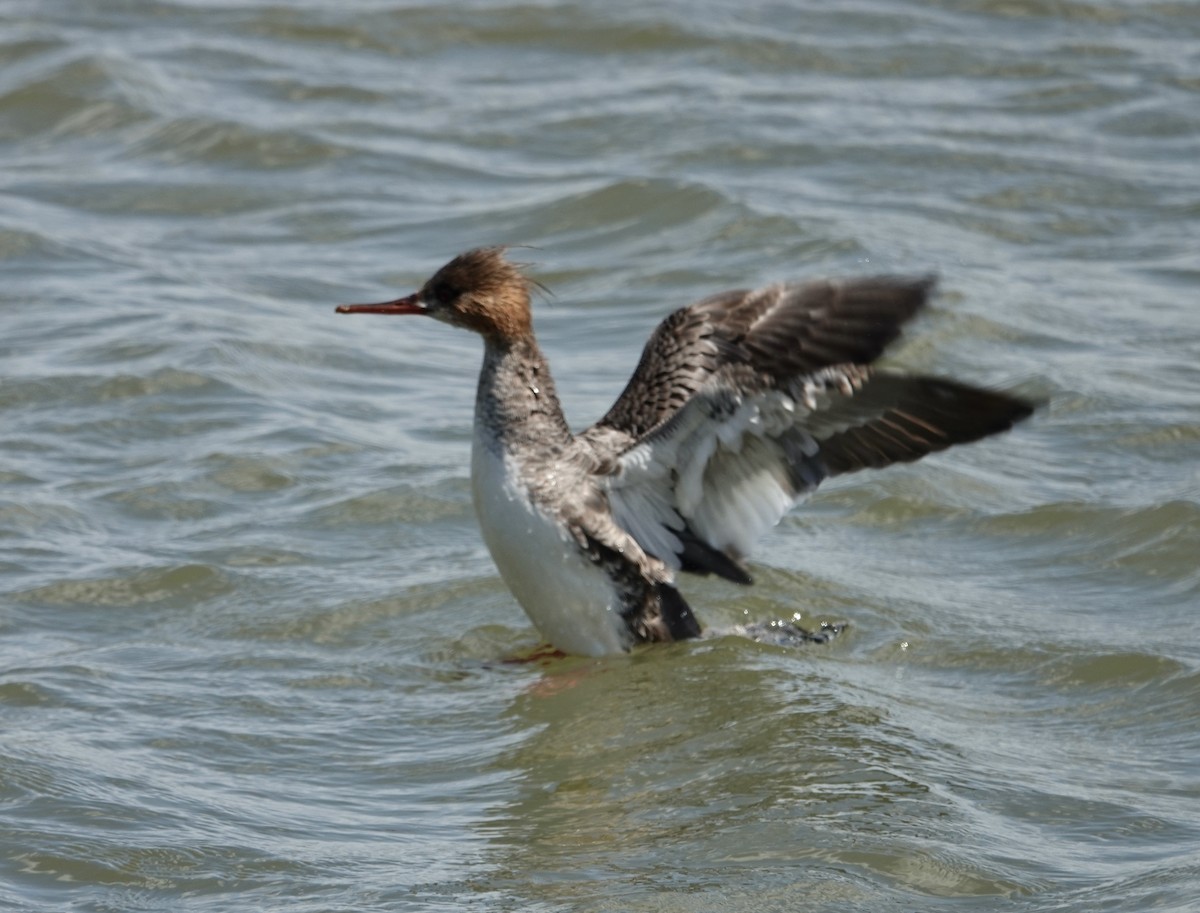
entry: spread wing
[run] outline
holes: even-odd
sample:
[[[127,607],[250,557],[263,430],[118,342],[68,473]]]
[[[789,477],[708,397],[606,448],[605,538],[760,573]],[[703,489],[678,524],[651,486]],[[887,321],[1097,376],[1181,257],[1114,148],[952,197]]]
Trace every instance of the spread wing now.
[[[1032,405],[1013,396],[937,378],[877,372],[863,366],[841,364],[783,381],[740,365],[721,368],[671,418],[616,457],[616,469],[607,479],[607,492],[614,517],[646,550],[674,568],[701,573],[714,573],[739,583],[752,582],[741,561],[756,540],[826,477],[913,459],[1005,430],[1032,412]]]
[[[833,280],[776,285],[753,291],[737,290],[717,294],[670,314],[651,335],[632,378],[609,412],[582,435],[595,442],[638,439],[671,417],[725,365],[748,365],[780,381],[838,364],[870,364],[898,336],[902,326],[926,301],[936,281],[932,277],[902,278],[884,276],[840,281]]]
[[[718,575],[744,583],[751,579],[741,562],[755,540],[827,476],[902,462],[1007,429],[1033,410],[1021,399],[940,379],[873,372],[869,367],[929,298],[934,279],[883,277],[777,285],[754,291],[738,290],[715,295],[672,314],[655,330],[627,387],[606,415],[579,436],[597,457],[615,519],[646,550],[674,568]]]

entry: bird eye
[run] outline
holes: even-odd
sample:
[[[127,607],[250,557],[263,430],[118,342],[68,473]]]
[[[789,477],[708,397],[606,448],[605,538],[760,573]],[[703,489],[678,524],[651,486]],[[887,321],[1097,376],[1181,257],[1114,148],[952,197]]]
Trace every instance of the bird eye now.
[[[435,305],[444,305],[449,303],[455,298],[455,291],[446,282],[437,282],[428,287],[427,294],[427,301]]]

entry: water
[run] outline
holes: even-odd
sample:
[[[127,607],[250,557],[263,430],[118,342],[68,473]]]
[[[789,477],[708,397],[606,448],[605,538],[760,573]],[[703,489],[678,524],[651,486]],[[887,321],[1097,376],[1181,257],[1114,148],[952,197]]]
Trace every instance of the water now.
[[[0,820],[0,907],[21,911],[712,910],[1196,911],[1200,894],[1200,416],[1200,13],[1194,4],[1073,0],[811,3],[320,3],[10,0],[0,7]],[[475,529],[466,477],[477,340],[433,323],[334,317],[335,303],[394,297],[466,246],[514,242],[555,294],[538,302],[537,323],[572,421],[594,421],[621,388],[652,325],[673,307],[718,289],[810,275],[939,270],[943,292],[891,361],[1038,396],[1047,405],[1016,433],[915,465],[839,481],[784,521],[756,556],[754,590],[698,579],[684,589],[710,627],[791,617],[852,622],[830,646],[783,649],[728,636],[607,659],[508,664],[537,638],[497,578]]]

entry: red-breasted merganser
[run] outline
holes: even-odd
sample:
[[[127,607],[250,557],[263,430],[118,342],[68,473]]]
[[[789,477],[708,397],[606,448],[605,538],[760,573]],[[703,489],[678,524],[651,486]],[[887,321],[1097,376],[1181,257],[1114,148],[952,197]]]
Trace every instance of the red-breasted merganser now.
[[[484,539],[506,584],[545,639],[562,652],[595,656],[626,651],[637,643],[695,638],[702,628],[675,586],[677,571],[713,574],[744,585],[753,582],[743,562],[754,541],[826,477],[903,462],[1008,429],[1031,413],[1032,405],[1016,397],[934,377],[902,375],[869,367],[929,298],[933,279],[881,277],[785,284],[719,293],[672,313],[655,329],[627,386],[605,417],[577,435],[569,429],[532,327],[530,290],[533,283],[499,246],[467,251],[443,266],[415,294],[381,304],[338,306],[337,312],[427,316],[481,334],[485,351],[477,389],[471,471],[472,495]]]

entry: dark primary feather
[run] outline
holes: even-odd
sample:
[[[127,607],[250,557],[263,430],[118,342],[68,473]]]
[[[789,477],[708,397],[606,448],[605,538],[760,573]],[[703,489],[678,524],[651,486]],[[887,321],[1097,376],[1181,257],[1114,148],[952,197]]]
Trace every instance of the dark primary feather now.
[[[671,314],[651,335],[635,373],[614,405],[593,428],[620,431],[637,440],[676,412],[717,371],[725,365],[744,364],[781,380],[837,364],[867,364],[876,359],[926,301],[936,281],[932,277],[902,278],[884,277],[778,285],[756,290],[736,290],[717,294]]]
[[[843,408],[834,408],[810,421],[809,430],[820,443],[820,460],[830,476],[867,468],[879,468],[899,462],[910,462],[954,445],[971,442],[1007,430],[1034,411],[1031,403],[1008,394],[981,389],[946,379],[876,372]],[[833,430],[824,435],[822,425]]]

